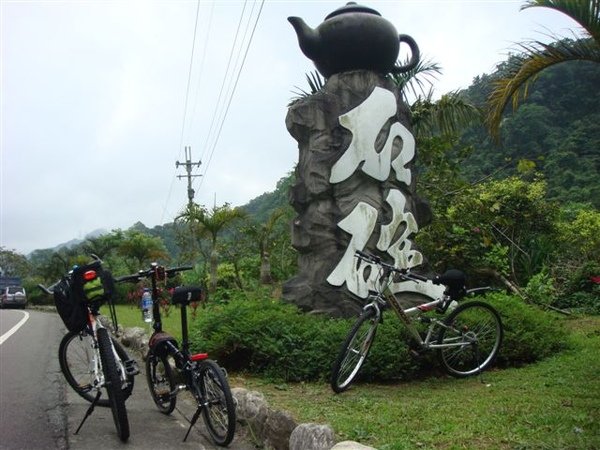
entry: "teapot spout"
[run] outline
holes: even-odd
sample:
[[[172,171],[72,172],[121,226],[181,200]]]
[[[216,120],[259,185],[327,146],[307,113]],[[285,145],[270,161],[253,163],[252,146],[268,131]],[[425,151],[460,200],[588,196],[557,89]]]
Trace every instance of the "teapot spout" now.
[[[298,39],[299,45],[302,51],[308,58],[313,60],[318,57],[319,52],[321,46],[319,33],[307,25],[301,17],[288,17],[288,20],[295,29]]]

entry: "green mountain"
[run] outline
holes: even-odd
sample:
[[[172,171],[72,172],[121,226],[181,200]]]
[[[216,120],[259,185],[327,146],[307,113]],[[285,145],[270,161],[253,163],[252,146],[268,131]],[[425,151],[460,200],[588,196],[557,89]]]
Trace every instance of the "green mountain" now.
[[[600,184],[599,180],[600,160],[600,65],[589,62],[572,61],[554,66],[541,73],[537,81],[530,90],[528,97],[515,112],[508,107],[501,128],[501,144],[497,145],[491,141],[482,126],[472,127],[464,132],[460,142],[462,146],[472,146],[472,153],[463,163],[463,172],[471,181],[496,172],[498,177],[504,177],[526,169],[534,170],[543,174],[548,184],[548,195],[553,200],[592,203],[596,208],[600,207]],[[492,87],[493,81],[502,75],[505,64],[500,64],[496,72],[490,75],[483,75],[475,78],[471,86],[462,93],[474,105],[482,106]]]

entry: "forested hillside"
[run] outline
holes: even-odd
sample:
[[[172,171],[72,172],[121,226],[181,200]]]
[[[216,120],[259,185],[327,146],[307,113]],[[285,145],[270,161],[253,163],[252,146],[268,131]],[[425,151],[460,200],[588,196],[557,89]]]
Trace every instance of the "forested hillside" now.
[[[472,126],[462,132],[449,158],[468,149],[468,156],[460,158],[459,170],[463,177],[473,182],[489,176],[498,179],[525,172],[537,172],[542,174],[547,183],[547,195],[549,200],[590,203],[600,209],[600,64],[573,61],[555,66],[542,73],[531,91],[527,100],[514,112],[509,108],[503,122],[501,143],[494,143],[482,124]],[[279,181],[276,191],[263,194],[249,202],[244,208],[258,219],[264,219],[270,211],[287,205],[287,190],[293,178],[291,174]],[[468,101],[481,109],[495,81],[502,73],[504,64],[500,64],[496,72],[475,77],[470,87],[461,92]]]
[[[463,161],[462,171],[469,180],[476,180],[495,172],[498,178],[529,170],[542,172],[548,184],[548,198],[562,201],[591,202],[596,208],[600,207],[600,65],[594,63],[573,61],[557,65],[543,71],[531,90],[528,98],[514,113],[509,107],[502,124],[500,144],[493,143],[483,126],[473,126],[462,134],[460,144],[472,147],[471,155]],[[470,87],[463,92],[466,98],[480,108],[491,91],[493,81],[501,75],[506,64],[501,64],[495,73],[476,77]]]

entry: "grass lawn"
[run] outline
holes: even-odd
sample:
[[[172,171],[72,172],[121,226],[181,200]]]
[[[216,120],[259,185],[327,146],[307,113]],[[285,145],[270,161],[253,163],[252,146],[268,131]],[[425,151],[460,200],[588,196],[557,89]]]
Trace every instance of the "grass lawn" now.
[[[355,440],[382,450],[417,449],[600,449],[600,317],[566,319],[573,330],[572,348],[536,364],[516,369],[498,370],[484,373],[483,378],[456,379],[448,377],[427,379],[420,381],[386,385],[358,384],[345,393],[337,395],[332,392],[327,383],[278,384],[267,380],[230,374],[231,384],[263,392],[271,406],[290,411],[299,422],[329,423],[333,428],[339,440]]]
[[[126,328],[133,327],[141,327],[147,330],[148,335],[152,334],[150,324],[146,323],[142,320],[142,313],[139,307],[132,305],[122,305],[116,305],[117,318],[119,326]],[[179,308],[171,307],[168,316],[161,311],[161,315],[163,330],[175,337],[181,343],[181,321]],[[188,308],[188,328],[191,328],[194,318],[190,308]],[[111,317],[108,308],[105,304],[101,309],[101,313],[107,317]]]

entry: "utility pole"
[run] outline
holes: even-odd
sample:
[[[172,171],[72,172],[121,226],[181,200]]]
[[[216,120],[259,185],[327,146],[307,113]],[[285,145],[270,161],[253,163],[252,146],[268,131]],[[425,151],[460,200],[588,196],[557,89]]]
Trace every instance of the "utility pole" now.
[[[187,175],[180,175],[176,176],[180,179],[186,177],[187,177],[188,181],[188,206],[192,207],[195,192],[192,188],[192,178],[202,176],[200,175],[192,175],[192,166],[201,166],[201,160],[196,163],[191,161],[191,147],[186,146],[185,149],[186,163],[181,163],[178,161],[176,161],[176,167],[177,169],[180,165],[185,166]]]

